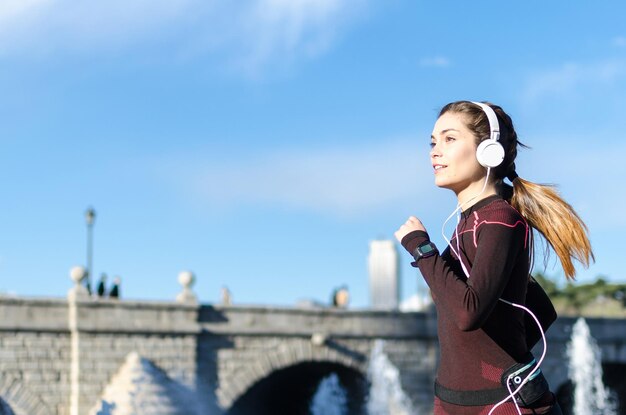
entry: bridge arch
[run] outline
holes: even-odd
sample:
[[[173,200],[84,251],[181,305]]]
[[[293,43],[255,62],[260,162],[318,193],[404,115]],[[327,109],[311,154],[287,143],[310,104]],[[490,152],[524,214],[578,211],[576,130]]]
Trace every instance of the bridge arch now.
[[[230,415],[244,415],[252,413],[259,415],[272,415],[277,413],[308,414],[311,402],[322,380],[332,374],[336,375],[347,396],[348,413],[359,414],[363,412],[368,390],[368,384],[366,376],[358,370],[337,363],[321,361],[307,361],[277,370],[257,382],[253,385],[233,403],[228,413]]]
[[[319,365],[325,369],[321,369],[321,373],[327,374],[332,372],[331,367],[343,372],[350,369],[354,375],[366,373],[370,341],[365,341],[357,347],[348,348],[330,340],[324,345],[316,346],[308,339],[294,339],[283,342],[280,346],[259,354],[257,359],[250,363],[242,358],[240,366],[234,375],[221,380],[217,394],[222,408],[229,408],[255,385],[279,371],[290,368],[296,370],[314,371],[308,365]],[[355,350],[364,348],[368,349],[366,353]],[[286,377],[292,376],[287,372]]]
[[[39,398],[28,391],[21,381],[11,376],[2,376],[0,379],[0,415],[50,415],[51,413],[44,403]]]

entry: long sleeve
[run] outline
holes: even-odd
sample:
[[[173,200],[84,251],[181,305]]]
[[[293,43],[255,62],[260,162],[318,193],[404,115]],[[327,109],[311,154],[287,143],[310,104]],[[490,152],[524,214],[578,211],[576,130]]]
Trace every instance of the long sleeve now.
[[[483,219],[476,212],[459,225],[460,249],[461,259],[469,271],[469,278],[466,277],[455,254],[448,247],[442,254],[420,259],[415,262],[431,290],[439,313],[445,313],[461,331],[475,330],[481,327],[493,309],[508,283],[513,268],[519,255],[523,252],[527,242],[528,227],[524,221],[512,215]],[[429,239],[425,232],[413,232],[403,239],[403,244],[410,253],[420,244]],[[456,251],[456,239],[451,241]]]

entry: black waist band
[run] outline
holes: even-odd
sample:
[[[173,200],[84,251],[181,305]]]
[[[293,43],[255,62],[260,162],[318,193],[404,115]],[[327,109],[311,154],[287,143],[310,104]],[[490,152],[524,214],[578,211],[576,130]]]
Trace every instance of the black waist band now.
[[[503,373],[501,379],[501,387],[492,389],[476,390],[456,390],[448,389],[435,381],[435,396],[448,403],[464,406],[481,406],[495,404],[504,400],[511,394],[507,388],[512,392],[520,389],[515,395],[515,399],[518,404],[522,406],[527,406],[532,404],[539,400],[545,393],[549,391],[549,386],[542,372],[537,368],[535,360],[530,352],[525,358],[523,363],[517,363],[512,366]],[[525,382],[521,388],[518,387]]]
[[[471,391],[472,390],[464,391],[448,389],[435,381],[435,396],[448,403],[464,406],[481,406],[498,403],[504,399],[508,394],[507,390],[503,387],[492,389],[479,390]]]

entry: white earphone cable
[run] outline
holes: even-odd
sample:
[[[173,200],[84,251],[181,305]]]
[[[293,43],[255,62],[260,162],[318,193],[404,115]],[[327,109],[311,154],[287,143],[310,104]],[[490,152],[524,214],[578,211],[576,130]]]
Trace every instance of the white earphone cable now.
[[[458,225],[460,222],[460,212],[463,207],[483,194],[487,186],[491,168],[487,168],[487,172],[483,186],[480,192],[468,200],[460,204],[456,208],[443,223],[441,232],[444,239],[454,254],[456,255],[460,262],[462,268],[467,278],[469,278],[469,272],[466,267],[460,255],[460,249],[458,229]],[[455,234],[457,249],[455,250],[452,245],[450,240],[446,237],[445,232],[445,227],[447,223],[458,211],[457,220],[457,225],[455,228]]]
[[[543,345],[543,349],[541,357],[537,362],[534,369],[530,372],[515,390],[511,391],[509,384],[509,381],[513,374],[509,375],[507,379],[507,388],[509,392],[509,395],[501,401],[494,405],[494,406],[487,415],[491,415],[495,409],[510,399],[512,398],[519,415],[521,415],[521,411],[515,399],[515,394],[517,394],[528,381],[538,370],[546,355],[547,349],[547,342],[544,331],[538,319],[532,311],[526,307],[500,298],[499,300],[514,307],[519,308],[529,313],[536,323],[541,334]]]

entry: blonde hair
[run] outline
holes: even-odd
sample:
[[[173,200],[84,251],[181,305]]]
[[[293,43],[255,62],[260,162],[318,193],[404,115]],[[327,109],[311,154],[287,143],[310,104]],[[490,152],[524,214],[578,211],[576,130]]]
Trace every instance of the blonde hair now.
[[[595,260],[588,234],[588,228],[569,203],[562,198],[554,186],[534,183],[518,177],[515,168],[515,159],[517,155],[517,146],[527,147],[519,142],[511,118],[498,106],[486,102],[495,112],[500,126],[500,142],[505,150],[505,157],[501,165],[492,169],[499,192],[526,219],[530,226],[542,236],[558,256],[567,279],[574,279],[576,272],[573,260],[577,260],[586,267]],[[464,114],[469,128],[477,138],[478,143],[490,137],[490,129],[487,117],[480,107],[468,101],[456,101],[443,107],[439,115],[449,112]],[[512,179],[513,186],[503,183],[505,177]],[[544,252],[544,260],[548,259],[549,251],[547,248]],[[531,259],[535,249],[531,249]]]
[[[588,228],[569,203],[562,198],[553,186],[537,184],[518,177],[513,180],[513,193],[510,201],[512,206],[517,209],[528,222],[530,226],[542,235],[552,248],[559,258],[566,277],[574,279],[576,272],[572,259],[577,259],[585,268],[595,259],[588,236]],[[547,250],[544,257],[548,255]]]

